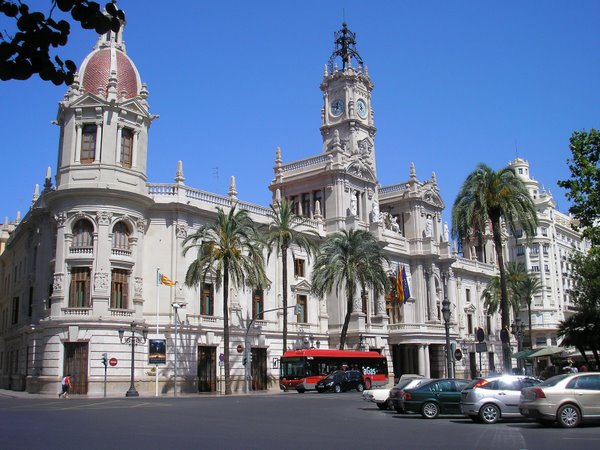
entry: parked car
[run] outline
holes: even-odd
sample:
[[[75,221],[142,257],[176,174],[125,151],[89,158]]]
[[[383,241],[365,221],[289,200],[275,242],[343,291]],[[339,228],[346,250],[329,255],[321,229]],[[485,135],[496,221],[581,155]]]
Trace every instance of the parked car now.
[[[405,390],[403,398],[404,409],[408,412],[420,413],[425,418],[432,419],[436,418],[439,414],[460,414],[460,402],[462,389],[470,383],[470,380],[458,379],[437,379],[423,384],[417,388]]]
[[[424,379],[423,376],[415,374],[404,374],[400,377],[400,381],[392,389],[386,388],[372,389],[364,390],[362,396],[363,400],[376,403],[379,409],[384,410],[393,408],[392,401],[390,397],[392,390],[393,390],[399,387],[401,389],[408,385],[410,381],[417,379]]]
[[[522,417],[519,411],[519,406],[521,390],[524,388],[538,385],[542,380],[530,376],[516,375],[503,375],[479,378],[473,381],[462,390],[460,403],[461,411],[464,415],[470,417],[473,421],[488,424],[496,423],[500,418],[517,417]]]
[[[395,386],[389,391],[389,403],[391,404],[391,408],[395,409],[396,412],[401,414],[405,413],[403,397],[406,389],[413,389],[418,387],[423,384],[432,380],[429,378],[414,378],[412,379],[408,379],[402,380]]]
[[[337,393],[354,389],[360,392],[364,391],[365,381],[362,372],[357,370],[351,370],[345,371],[339,370],[330,374],[316,383],[316,388],[319,393],[330,391]]]
[[[533,418],[542,423],[548,424],[557,421],[560,426],[566,428],[578,427],[582,420],[595,418],[600,420],[600,373],[589,372],[559,374],[546,380],[536,386],[523,389],[521,393],[519,410],[521,414],[527,417]]]
[[[379,409],[383,410],[388,409],[389,405],[388,403],[390,388],[379,388],[377,389],[370,389],[362,391],[362,399],[366,401],[375,403]]]

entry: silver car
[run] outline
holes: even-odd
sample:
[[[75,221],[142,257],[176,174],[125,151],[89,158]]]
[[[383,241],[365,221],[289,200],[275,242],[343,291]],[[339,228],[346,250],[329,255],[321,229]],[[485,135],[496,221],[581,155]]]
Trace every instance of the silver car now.
[[[519,406],[521,389],[535,386],[543,380],[528,376],[512,375],[499,376],[488,377],[475,379],[461,392],[461,412],[466,416],[470,417],[473,421],[488,424],[496,423],[501,417],[522,417],[519,410]]]

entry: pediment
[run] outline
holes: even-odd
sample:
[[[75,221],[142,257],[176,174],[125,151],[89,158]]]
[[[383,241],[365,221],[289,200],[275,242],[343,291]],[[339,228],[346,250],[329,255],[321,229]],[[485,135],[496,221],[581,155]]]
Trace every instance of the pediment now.
[[[105,99],[91,93],[86,92],[71,103],[68,106],[72,108],[95,107],[100,106],[105,106],[107,103]]]
[[[346,169],[346,173],[361,179],[373,182],[376,182],[375,174],[373,170],[367,162],[362,158],[353,158],[349,163]]]
[[[433,207],[444,209],[445,205],[439,193],[434,190],[430,188],[426,188],[422,194],[422,200],[430,205],[435,206]]]
[[[148,109],[141,104],[138,99],[130,99],[120,104],[120,107],[134,114],[139,115],[146,117],[150,116]]]
[[[311,288],[311,285],[307,280],[303,279],[304,280],[300,280],[298,283],[290,285],[292,292],[310,292]]]
[[[464,309],[465,313],[470,314],[471,314],[475,313],[477,308],[471,303],[467,305],[466,305]]]

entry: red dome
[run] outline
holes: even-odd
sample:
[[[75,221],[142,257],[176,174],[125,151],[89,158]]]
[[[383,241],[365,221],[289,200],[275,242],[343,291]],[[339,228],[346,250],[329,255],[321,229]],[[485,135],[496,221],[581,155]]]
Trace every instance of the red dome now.
[[[117,84],[116,89],[117,95],[126,98],[131,98],[137,96],[140,88],[139,77],[135,68],[132,62],[126,54],[115,48],[102,48],[93,52],[87,57],[82,66],[82,89],[87,92],[107,98],[107,92],[109,79],[112,69],[116,74]],[[114,52],[114,58],[111,58],[111,52]]]

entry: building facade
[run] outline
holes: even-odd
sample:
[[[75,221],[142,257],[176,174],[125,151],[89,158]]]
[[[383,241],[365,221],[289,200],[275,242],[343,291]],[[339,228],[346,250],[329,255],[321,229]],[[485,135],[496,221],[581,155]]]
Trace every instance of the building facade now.
[[[178,163],[171,185],[148,182],[146,172],[149,129],[156,116],[148,109],[148,90],[126,51],[121,32],[102,35],[58,107],[57,122],[60,129],[58,164],[54,181],[48,169],[42,191],[36,188],[30,210],[13,222],[5,221],[0,236],[0,378],[0,388],[54,393],[63,374],[72,374],[75,393],[101,394],[104,387],[104,354],[111,360],[106,372],[108,392],[126,392],[132,368],[138,391],[148,394],[180,391],[197,392],[222,390],[223,375],[219,362],[223,349],[222,293],[211,281],[190,289],[182,284],[194,254],[182,255],[182,241],[204,224],[214,221],[218,209],[245,208],[258,227],[269,227],[268,208],[238,199],[233,176],[227,197],[186,186],[182,161]],[[455,362],[456,376],[465,377],[496,369],[496,361],[500,361],[499,318],[487,316],[480,297],[490,278],[496,274],[491,244],[459,255],[441,218],[444,205],[434,172],[430,179],[420,180],[413,164],[407,164],[407,179],[389,186],[381,186],[377,179],[371,78],[355,46],[354,34],[344,25],[336,34],[335,49],[323,73],[321,124],[323,147],[319,153],[298,161],[285,162],[281,150],[275,150],[273,179],[268,185],[274,200],[289,198],[320,239],[342,229],[366,229],[375,235],[391,262],[387,269],[392,279],[402,267],[409,279],[410,297],[402,303],[391,292],[376,298],[370,291],[355,300],[345,347],[374,350],[386,355],[394,377],[413,372],[436,378],[445,375],[445,328],[440,305],[446,296],[451,303],[450,337],[453,343],[465,356]],[[282,311],[281,261],[272,257],[268,262],[269,287],[263,291],[231,287],[229,292],[232,389],[244,389],[243,346],[247,332],[252,355],[252,389],[278,389],[278,360],[282,353],[282,314],[288,314],[288,348],[337,348],[346,310],[346,299],[333,293],[322,299],[312,295],[310,281],[312,260],[298,247],[289,253],[289,305],[302,305],[298,310]],[[130,337],[133,323],[139,337],[144,326],[157,351],[166,347],[164,358],[151,352],[147,341],[132,348],[122,342],[121,329]],[[476,329],[485,329],[486,352],[476,353]],[[171,287],[160,282],[161,273],[176,282]]]
[[[507,240],[509,259],[524,264],[528,272],[540,278],[541,292],[534,296],[531,302],[531,326],[532,338],[529,337],[529,317],[526,304],[522,305],[519,317],[521,323],[525,325],[523,336],[524,348],[539,348],[549,346],[556,346],[560,343],[557,336],[559,323],[573,313],[575,306],[568,291],[574,288],[570,258],[574,253],[587,253],[590,249],[590,243],[586,240],[573,228],[574,222],[573,218],[558,211],[552,194],[539,185],[538,181],[531,177],[529,162],[518,157],[508,164],[524,182],[537,209],[539,225],[535,236],[530,236],[528,240],[523,230],[517,230],[516,236],[509,236]]]

